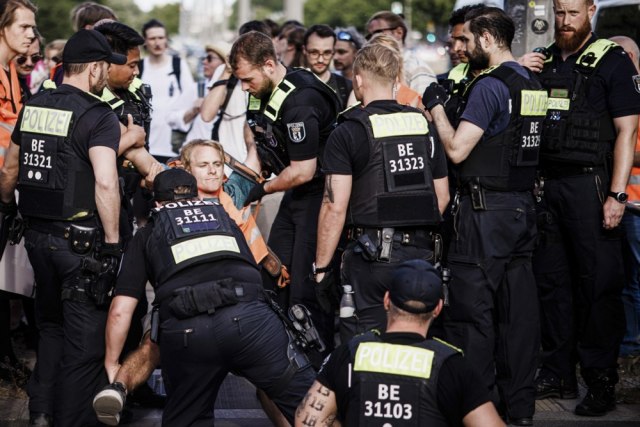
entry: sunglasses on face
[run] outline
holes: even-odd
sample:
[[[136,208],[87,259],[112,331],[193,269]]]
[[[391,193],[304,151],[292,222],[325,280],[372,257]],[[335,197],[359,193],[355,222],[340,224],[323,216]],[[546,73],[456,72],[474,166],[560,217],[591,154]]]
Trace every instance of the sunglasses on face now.
[[[213,54],[209,54],[201,58],[203,62],[204,61],[208,62],[212,62],[215,60],[220,60],[218,56]]]
[[[44,58],[39,54],[35,54],[30,56],[20,56],[16,58],[16,62],[17,64],[22,66],[23,65],[30,59],[31,61],[34,65]]]
[[[398,28],[397,25],[396,27],[392,27],[382,28],[376,30],[370,33],[365,37],[367,41],[371,39],[374,35],[386,32],[387,31],[393,31]]]

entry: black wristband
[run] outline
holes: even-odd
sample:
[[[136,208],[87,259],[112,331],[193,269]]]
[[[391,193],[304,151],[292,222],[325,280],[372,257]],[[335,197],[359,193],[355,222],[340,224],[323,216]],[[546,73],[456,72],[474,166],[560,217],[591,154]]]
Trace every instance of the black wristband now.
[[[209,89],[212,89],[219,86],[225,85],[227,84],[229,80],[227,79],[222,79],[224,80],[219,80],[212,84],[211,88]]]

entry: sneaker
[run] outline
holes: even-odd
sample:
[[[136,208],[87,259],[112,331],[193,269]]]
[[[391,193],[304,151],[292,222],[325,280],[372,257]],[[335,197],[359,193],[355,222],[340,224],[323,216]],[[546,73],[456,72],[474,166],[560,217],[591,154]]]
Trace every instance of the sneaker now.
[[[93,407],[96,413],[98,420],[106,425],[117,426],[120,420],[120,413],[123,409],[126,398],[126,387],[121,383],[115,382],[112,384],[108,385],[96,395],[93,401]]]
[[[615,388],[612,386],[604,386],[606,387],[589,388],[587,394],[580,404],[577,405],[574,411],[576,415],[597,417],[606,415],[610,411],[616,408],[615,395]]]
[[[577,381],[572,384],[568,384],[568,382],[563,381],[554,376],[548,375],[541,375],[535,380],[536,400],[551,398],[568,399],[576,399],[578,396],[578,390]]]

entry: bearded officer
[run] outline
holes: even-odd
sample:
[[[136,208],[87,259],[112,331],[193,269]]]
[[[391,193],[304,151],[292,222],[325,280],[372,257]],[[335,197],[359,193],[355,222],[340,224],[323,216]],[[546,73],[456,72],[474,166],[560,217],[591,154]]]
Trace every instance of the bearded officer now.
[[[323,180],[319,161],[329,134],[333,130],[340,102],[334,91],[309,71],[301,69],[289,70],[277,60],[272,40],[265,34],[253,31],[239,37],[232,47],[229,60],[233,73],[241,83],[243,89],[251,94],[248,109],[248,122],[255,136],[258,152],[264,169],[278,176],[254,187],[247,197],[245,205],[257,200],[264,195],[280,191],[285,191],[279,210],[272,225],[268,245],[288,268],[291,275],[291,282],[287,289],[289,301],[283,301],[285,306],[302,303],[311,311],[315,323],[329,351],[333,346],[333,313],[324,313],[320,308],[315,296],[313,287],[308,280],[314,258],[318,215],[321,201]]]
[[[539,345],[537,295],[530,261],[537,236],[533,193],[542,122],[546,111],[547,96],[530,72],[517,63],[511,52],[511,45],[515,32],[513,21],[502,9],[485,7],[472,10],[465,15],[463,35],[471,69],[485,70],[466,90],[460,124],[454,131],[441,104],[445,96],[442,87],[433,84],[425,92],[423,101],[432,115],[448,156],[455,163],[459,163],[458,183],[459,203],[454,216],[455,232],[448,253],[448,263],[451,270],[450,304],[443,312],[444,338],[463,349],[482,377],[486,387],[501,397],[501,409],[510,424],[517,425],[532,425],[535,406],[533,381]]]
[[[11,202],[16,182],[20,191],[19,210],[27,224],[25,243],[36,281],[36,320],[39,331],[39,355],[28,389],[31,424],[51,425],[82,426],[96,424],[96,419],[91,407],[91,394],[107,382],[101,360],[104,353],[104,331],[110,287],[114,278],[121,249],[118,225],[120,202],[116,162],[120,133],[117,117],[99,97],[106,84],[108,63],[125,64],[126,57],[112,52],[105,38],[94,30],[80,30],[68,40],[63,54],[64,70],[63,84],[57,90],[47,90],[33,97],[21,112],[0,180],[0,193],[3,202]]]

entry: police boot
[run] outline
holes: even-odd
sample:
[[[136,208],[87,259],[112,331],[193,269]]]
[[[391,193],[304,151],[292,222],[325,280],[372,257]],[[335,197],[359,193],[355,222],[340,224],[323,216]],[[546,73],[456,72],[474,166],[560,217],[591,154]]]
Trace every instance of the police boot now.
[[[591,368],[582,369],[582,375],[588,387],[587,394],[580,404],[575,407],[575,414],[582,416],[603,416],[608,412],[614,409],[616,405],[615,398],[615,385],[618,381],[618,376],[616,368],[597,369]]]

